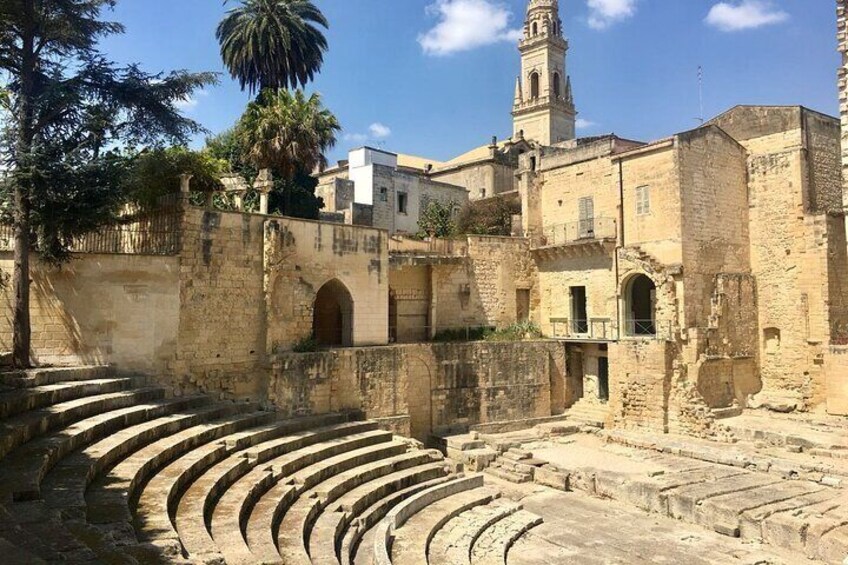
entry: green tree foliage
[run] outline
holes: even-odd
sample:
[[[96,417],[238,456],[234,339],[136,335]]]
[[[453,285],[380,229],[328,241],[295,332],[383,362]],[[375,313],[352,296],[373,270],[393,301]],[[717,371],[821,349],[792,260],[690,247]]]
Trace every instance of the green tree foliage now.
[[[458,204],[454,201],[443,202],[438,200],[430,200],[420,215],[418,223],[419,228],[418,237],[422,238],[429,237],[448,238],[457,234],[457,225],[455,219],[459,208]]]
[[[470,234],[500,236],[511,236],[512,216],[521,213],[520,202],[513,199],[499,198],[493,198],[480,201],[470,202],[463,207],[458,217],[458,228],[461,234]]]
[[[193,151],[180,145],[167,148],[155,148],[143,151],[128,162],[126,173],[121,180],[122,191],[129,200],[144,207],[153,208],[163,196],[177,193],[180,188],[180,174],[192,174],[191,186],[193,191],[210,192],[221,190],[222,186],[220,180],[221,175],[228,171],[228,162],[217,158],[208,151]]]
[[[327,41],[319,27],[328,28],[328,22],[320,10],[309,0],[241,0],[237,7],[229,11],[219,25],[216,35],[220,45],[222,58],[232,77],[238,80],[243,90],[247,89],[251,92],[261,92],[265,89],[277,90],[305,86],[320,69],[323,63],[323,55],[327,48]]]
[[[19,368],[30,364],[29,273],[29,251],[35,249],[48,261],[63,261],[72,238],[111,218],[118,202],[115,179],[125,165],[120,154],[108,149],[119,145],[146,146],[166,142],[181,144],[202,129],[198,124],[181,116],[175,103],[189,97],[195,90],[215,81],[214,73],[192,74],[184,71],[150,75],[134,65],[119,68],[98,51],[98,43],[106,36],[124,31],[120,24],[100,19],[103,11],[113,7],[116,0],[0,0],[0,90],[6,92],[4,126],[0,154],[6,156],[8,172],[2,192],[4,207],[13,220],[15,236],[15,262],[13,281],[15,301],[13,358]]]

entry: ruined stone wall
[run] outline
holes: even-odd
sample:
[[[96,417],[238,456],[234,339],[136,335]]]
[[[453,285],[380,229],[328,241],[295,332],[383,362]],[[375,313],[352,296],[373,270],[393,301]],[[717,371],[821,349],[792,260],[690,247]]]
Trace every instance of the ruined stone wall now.
[[[332,280],[337,280],[348,290],[353,301],[353,345],[385,345],[388,341],[388,312],[389,262],[385,231],[362,227],[324,224],[316,222],[286,218],[267,218],[264,222],[265,235],[264,264],[256,273],[267,289],[267,351],[274,352],[290,350],[294,345],[312,334],[314,301],[321,287]]]
[[[529,240],[522,238],[468,236],[469,255],[467,260],[460,264],[434,266],[434,284],[435,315],[433,321],[436,330],[469,326],[495,326],[502,327],[515,323],[517,315],[517,290],[530,291],[530,319],[538,322],[538,313],[540,297],[535,272],[535,265],[529,253]]]
[[[255,385],[249,377],[266,364],[266,335],[265,296],[263,280],[264,234],[264,216],[212,211],[189,207],[185,211],[182,228],[182,248],[180,252],[178,316],[179,322],[177,349],[168,370],[173,376],[194,383],[202,389],[223,390],[236,394],[255,393]]]
[[[837,0],[837,32],[838,48],[841,55],[841,65],[838,71],[838,85],[841,121],[841,150],[843,198],[843,204],[848,204],[848,156],[848,0]]]
[[[705,327],[710,313],[710,298],[713,294],[715,277],[718,273],[750,273],[748,198],[746,156],[744,148],[718,128],[707,127],[679,136],[678,155],[681,185],[681,208],[685,319],[686,327]]]
[[[548,416],[561,402],[565,371],[564,350],[561,345],[549,342],[481,343],[412,345],[342,350],[324,353],[279,355],[274,360],[268,398],[286,414],[292,416],[347,410],[361,411],[365,417],[381,420],[393,429],[425,442],[434,431],[461,430],[475,424]]]
[[[164,370],[175,352],[179,317],[179,260],[175,257],[156,256],[75,254],[70,262],[58,269],[41,264],[34,255],[31,259],[31,312],[33,356],[40,364],[101,364],[114,363],[124,370],[150,372]],[[3,313],[0,325],[0,348],[7,351],[12,349],[12,328],[13,294],[11,284],[13,260],[11,251],[0,254],[0,277],[4,283],[0,295]]]
[[[615,377],[610,379],[610,422],[615,428],[632,429],[638,428],[661,433],[668,432],[668,418],[672,376],[675,352],[673,344],[662,341],[630,340],[609,344],[609,358],[610,366],[615,368]]]
[[[805,137],[804,142],[807,152],[807,164],[809,170],[807,211],[812,214],[841,213],[843,209],[843,198],[841,168],[841,137],[839,121],[831,117],[807,110],[802,111],[803,128]]]

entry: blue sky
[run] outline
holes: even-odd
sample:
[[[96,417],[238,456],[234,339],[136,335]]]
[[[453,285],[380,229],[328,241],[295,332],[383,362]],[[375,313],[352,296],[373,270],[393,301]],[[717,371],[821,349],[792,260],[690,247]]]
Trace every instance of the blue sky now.
[[[568,64],[582,126],[579,136],[611,132],[648,141],[696,126],[699,113],[697,67],[704,67],[704,113],[708,118],[736,104],[801,104],[836,116],[837,110],[836,75],[835,2],[827,0],[560,0],[563,24],[571,45]],[[321,74],[309,88],[321,92],[326,106],[337,115],[344,128],[330,160],[343,159],[348,149],[364,143],[443,160],[488,142],[493,134],[502,138],[511,135],[511,104],[520,61],[513,35],[522,24],[527,0],[316,0],[330,22],[328,54]],[[213,32],[225,9],[220,0],[120,0],[112,18],[126,25],[128,33],[105,40],[102,47],[113,60],[139,63],[148,71],[173,69],[224,71]],[[225,74],[220,85],[206,90],[184,104],[185,111],[215,134],[233,125],[250,98]]]

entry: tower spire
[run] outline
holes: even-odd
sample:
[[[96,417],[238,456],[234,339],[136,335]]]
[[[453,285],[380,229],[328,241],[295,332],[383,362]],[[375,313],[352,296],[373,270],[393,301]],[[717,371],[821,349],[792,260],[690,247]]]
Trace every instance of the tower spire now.
[[[513,112],[514,132],[524,131],[526,138],[544,145],[549,145],[574,138],[576,117],[570,81],[566,69],[566,58],[568,43],[563,34],[558,0],[529,0],[524,29],[524,37],[518,42],[521,55],[521,74],[517,82]]]

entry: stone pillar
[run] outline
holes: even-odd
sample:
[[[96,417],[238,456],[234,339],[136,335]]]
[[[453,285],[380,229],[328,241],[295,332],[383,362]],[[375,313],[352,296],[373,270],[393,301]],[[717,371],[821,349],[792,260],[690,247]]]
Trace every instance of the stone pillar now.
[[[236,174],[231,174],[220,177],[224,188],[226,194],[234,196],[238,210],[242,212],[244,211],[244,196],[248,190],[248,186],[244,178]]]
[[[254,188],[260,196],[260,207],[259,214],[268,215],[269,201],[269,194],[273,188],[273,177],[271,169],[261,169],[254,183]]]
[[[180,193],[185,196],[188,196],[190,193],[190,185],[193,175],[188,173],[180,175]]]

